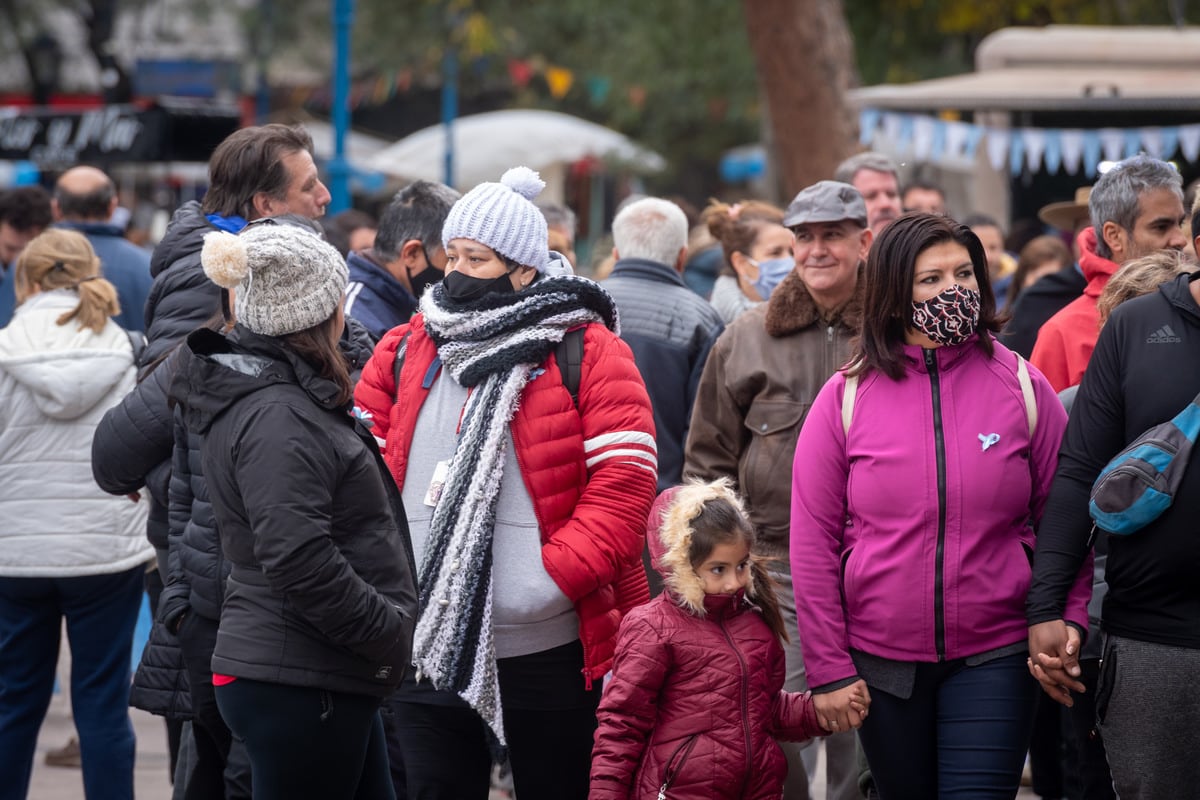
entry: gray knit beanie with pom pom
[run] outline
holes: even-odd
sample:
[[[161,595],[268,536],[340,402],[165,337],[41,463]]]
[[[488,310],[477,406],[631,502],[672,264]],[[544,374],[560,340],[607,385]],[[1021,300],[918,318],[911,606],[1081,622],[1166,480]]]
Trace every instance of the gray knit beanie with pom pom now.
[[[521,265],[533,267],[540,272],[546,272],[549,260],[548,233],[544,215],[531,201],[545,186],[538,173],[520,165],[505,172],[499,183],[489,182],[480,184],[461,197],[451,208],[442,229],[443,246],[458,238],[468,239],[487,246],[499,254]]]
[[[314,327],[332,316],[342,301],[348,278],[348,269],[339,252],[313,231],[287,224],[254,224],[246,227],[239,235],[218,231],[205,234],[201,262],[207,276],[222,288],[236,288],[235,307],[237,321],[254,332],[269,336],[282,336]]]

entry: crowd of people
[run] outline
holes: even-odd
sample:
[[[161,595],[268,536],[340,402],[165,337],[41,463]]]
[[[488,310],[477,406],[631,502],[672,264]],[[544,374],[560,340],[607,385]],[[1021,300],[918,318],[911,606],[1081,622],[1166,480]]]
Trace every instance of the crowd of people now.
[[[375,220],[357,212],[320,222],[329,200],[303,129],[271,124],[236,131],[213,152],[204,200],[182,204],[152,255],[120,237],[113,181],[92,166],[64,171],[51,193],[35,187],[0,193],[0,780],[0,800],[27,796],[38,732],[54,689],[63,621],[71,654],[69,688],[85,797],[132,799],[135,750],[129,704],[167,718],[176,798],[484,799],[500,779],[520,798],[810,798],[823,748],[825,798],[1014,798],[1028,761],[1037,795],[1078,800],[1187,798],[1199,783],[1200,696],[1191,677],[1200,666],[1200,549],[1193,534],[1200,473],[1180,471],[1156,517],[1128,536],[1092,524],[1091,486],[1128,444],[1200,396],[1200,297],[1178,170],[1146,155],[1120,161],[1074,199],[1043,208],[1046,228],[1010,255],[1000,223],[984,215],[951,216],[937,184],[900,184],[897,166],[881,153],[859,153],[780,208],[758,199],[712,203],[696,216],[663,197],[630,197],[615,212],[608,272],[597,282],[576,259],[571,211],[537,204],[544,182],[522,165],[465,192],[422,180],[400,190]],[[133,673],[128,658],[143,592],[152,598],[154,629]]]

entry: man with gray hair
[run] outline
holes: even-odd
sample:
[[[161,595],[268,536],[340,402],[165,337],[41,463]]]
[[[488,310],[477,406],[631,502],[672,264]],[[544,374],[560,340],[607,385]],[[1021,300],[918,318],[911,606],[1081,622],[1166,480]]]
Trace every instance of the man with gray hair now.
[[[1126,262],[1165,249],[1182,250],[1187,243],[1182,227],[1185,216],[1182,199],[1182,180],[1178,171],[1167,163],[1142,154],[1117,163],[1095,183],[1088,202],[1092,226],[1082,230],[1077,238],[1080,268],[1088,282],[1083,294],[1053,316],[1039,330],[1030,361],[1041,370],[1057,392],[1080,383],[1099,335],[1098,298],[1111,276]]]
[[[889,156],[876,152],[868,151],[847,158],[835,169],[834,180],[852,185],[862,196],[867,208],[868,224],[874,236],[878,236],[887,225],[902,214],[897,166]]]
[[[460,196],[459,192],[441,183],[418,180],[398,192],[380,216],[373,247],[365,251],[351,251],[347,257],[349,277],[344,308],[345,314],[361,322],[377,341],[389,330],[408,321],[417,309],[420,297],[427,287],[442,279],[447,261],[441,242],[442,227],[451,207]]]
[[[681,277],[687,254],[688,225],[684,212],[675,204],[657,197],[642,198],[622,208],[613,222],[614,268],[602,285],[613,297],[620,313],[622,339],[629,345],[646,385],[653,409],[658,451],[658,491],[681,483],[683,464],[683,451],[698,383],[711,348],[724,326],[713,307],[689,289]]]

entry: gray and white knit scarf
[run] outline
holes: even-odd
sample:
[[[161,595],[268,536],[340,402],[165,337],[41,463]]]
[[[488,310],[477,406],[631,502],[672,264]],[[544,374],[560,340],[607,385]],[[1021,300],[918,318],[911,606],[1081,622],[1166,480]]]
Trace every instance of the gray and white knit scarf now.
[[[616,308],[610,296],[593,281],[573,276],[543,278],[518,294],[491,294],[471,303],[457,304],[447,298],[441,283],[425,293],[420,304],[427,329],[447,370],[461,385],[472,388],[461,418],[460,434],[439,501],[433,514],[426,554],[419,575],[420,614],[415,631],[413,653],[419,677],[428,677],[436,688],[454,691],[476,710],[494,733],[497,752],[505,748],[492,622],[492,546],[496,508],[506,457],[506,434],[524,388],[570,328],[598,321],[617,331]]]

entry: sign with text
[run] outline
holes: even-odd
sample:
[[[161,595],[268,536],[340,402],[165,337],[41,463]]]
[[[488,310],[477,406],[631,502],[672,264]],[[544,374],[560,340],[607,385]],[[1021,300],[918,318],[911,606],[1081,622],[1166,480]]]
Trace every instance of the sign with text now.
[[[82,162],[99,163],[151,161],[157,159],[161,148],[164,113],[157,109],[141,109],[133,106],[122,105],[66,112],[55,109],[0,108],[0,160],[30,160],[43,169],[69,166]]]

